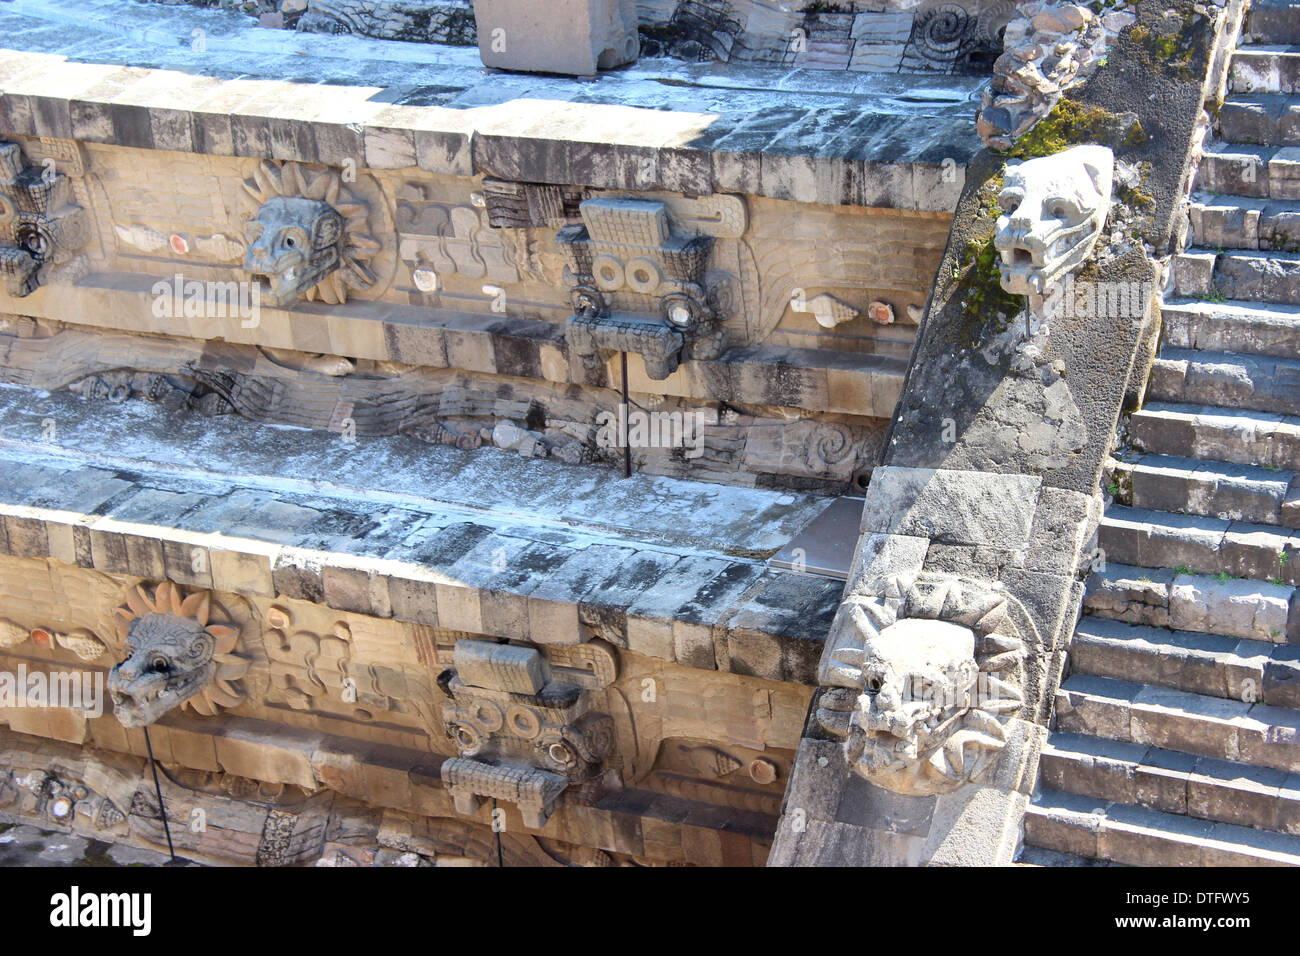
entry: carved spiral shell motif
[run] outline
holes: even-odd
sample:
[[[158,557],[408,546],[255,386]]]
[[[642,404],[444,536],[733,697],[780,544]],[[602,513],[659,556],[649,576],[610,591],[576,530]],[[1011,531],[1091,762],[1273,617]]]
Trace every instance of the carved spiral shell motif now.
[[[1015,14],[1015,5],[1007,0],[984,2],[980,0],[941,0],[923,6],[917,11],[908,45],[908,58],[920,61],[918,65],[947,72],[959,67],[962,60],[977,51],[995,52],[1001,48],[1001,31]]]

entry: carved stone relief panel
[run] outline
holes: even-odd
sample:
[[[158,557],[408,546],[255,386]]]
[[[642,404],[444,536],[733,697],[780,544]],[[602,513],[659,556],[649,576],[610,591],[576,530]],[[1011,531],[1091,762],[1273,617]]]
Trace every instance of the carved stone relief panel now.
[[[0,618],[0,648],[11,648],[20,646],[30,640],[36,647],[51,648],[56,646],[69,650],[84,662],[99,661],[108,651],[107,643],[88,629],[78,628],[66,632],[50,627],[39,626],[32,628],[25,627],[5,618]]]
[[[441,639],[454,640],[455,633],[338,611],[304,601],[279,600],[254,603],[263,622],[262,643],[268,676],[264,699],[254,707],[262,716],[306,727],[329,725],[337,733],[427,749],[441,742],[440,690],[436,686],[437,654],[432,642]]]
[[[84,268],[190,282],[258,282],[259,304],[278,308],[311,300],[328,306],[363,298],[556,323],[580,311],[573,333],[578,352],[591,356],[631,346],[648,354],[657,374],[670,372],[676,359],[714,357],[727,347],[759,345],[877,351],[882,338],[902,356],[942,243],[945,217],[888,210],[862,211],[725,194],[695,196],[460,177],[202,155],[176,157],[139,149],[21,139],[27,168],[43,170],[48,159],[67,180],[72,203],[87,215]],[[636,209],[645,221],[639,237],[609,231]],[[179,334],[196,334],[193,325],[176,327]],[[155,315],[140,320],[155,332]]]
[[[546,228],[558,229],[564,226],[581,222],[580,203],[592,195],[593,190],[582,187],[539,183],[517,182],[488,177],[482,181],[482,195],[489,224],[493,229]]]
[[[600,642],[586,645],[592,670],[580,666],[581,658],[570,649],[560,652],[561,665],[553,672],[547,655],[539,648],[464,639],[456,644],[453,656],[455,666],[438,678],[450,699],[444,706],[444,723],[461,757],[443,763],[442,780],[451,790],[459,812],[473,813],[484,798],[502,799],[518,804],[529,827],[543,827],[564,789],[592,778],[615,747],[613,719],[590,709],[591,699],[585,686],[614,679],[614,653]],[[581,677],[582,684],[564,679],[569,675]]]
[[[374,791],[360,757],[368,742],[429,755],[428,775],[439,775],[448,790],[430,789],[431,812],[472,812],[491,799],[518,807],[529,829],[541,828],[562,804],[588,805],[627,790],[646,790],[696,806],[723,806],[771,817],[785,782],[811,688],[674,665],[616,648],[580,624],[576,643],[531,645],[338,610],[308,601],[238,595],[64,566],[51,583],[52,560],[0,558],[0,604],[7,655],[77,669],[77,651],[55,635],[71,633],[73,623],[109,620],[104,650],[91,664],[101,670],[117,659],[110,685],[115,708],[84,723],[89,738],[111,751],[139,753],[120,729],[150,724],[160,760],[182,762],[166,769],[188,806],[208,806],[201,795],[213,789],[193,775],[220,769],[233,797],[266,803],[297,787],[385,801],[392,795]],[[275,743],[278,726],[332,735],[339,754],[291,756]],[[232,726],[264,728],[266,748],[216,745],[219,768],[198,741]],[[162,838],[150,790],[138,809],[147,839]],[[76,603],[82,612],[74,621],[44,613],[53,602]],[[39,629],[15,609],[25,595],[46,624]],[[39,728],[28,731],[55,740],[71,738]],[[137,798],[128,793],[118,804],[126,812]]]
[[[500,232],[490,227],[487,212],[473,203],[457,205],[432,199],[430,188],[419,183],[407,183],[399,188],[396,222],[399,238],[399,256],[411,269],[414,282],[421,291],[432,292],[439,288],[439,276],[457,274],[470,279],[484,279],[498,283],[514,283],[520,280],[514,250]]]
[[[77,766],[71,761],[49,761],[48,755],[29,755],[26,759],[11,752],[0,757],[0,809],[8,815],[28,819],[42,827],[64,832],[73,831],[93,834],[100,839],[117,840],[128,832],[129,795],[124,800],[124,788],[109,785],[111,771],[103,767]],[[113,790],[115,794],[103,792]]]
[[[178,270],[188,277],[235,279],[247,248],[242,229],[246,213],[243,180],[251,175],[252,161],[194,154],[182,162],[161,160],[161,154],[87,143],[88,165],[98,175],[99,188],[93,193],[106,259],[103,268],[139,271],[170,279]]]
[[[748,204],[750,226],[744,239],[734,245],[721,242],[714,267],[737,275],[741,304],[729,325],[733,338],[751,344],[766,342],[794,347],[884,351],[880,340],[899,342],[898,354],[905,357],[947,238],[948,216],[806,205],[755,197]]]

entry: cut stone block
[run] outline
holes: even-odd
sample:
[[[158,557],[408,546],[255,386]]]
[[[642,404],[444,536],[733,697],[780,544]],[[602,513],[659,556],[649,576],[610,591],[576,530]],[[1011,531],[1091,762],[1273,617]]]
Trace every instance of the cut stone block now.
[[[592,76],[598,72],[634,62],[639,54],[636,0],[550,0],[546,4],[529,0],[479,0],[474,8],[481,59],[486,66],[510,70]]]

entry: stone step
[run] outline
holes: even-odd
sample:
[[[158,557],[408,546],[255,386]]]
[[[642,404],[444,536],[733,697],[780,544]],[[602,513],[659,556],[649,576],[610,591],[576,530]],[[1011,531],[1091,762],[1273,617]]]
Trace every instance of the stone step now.
[[[1240,45],[1233,55],[1230,69],[1229,90],[1235,93],[1296,92],[1300,87],[1300,51],[1290,45]]]
[[[1070,648],[1070,673],[1134,681],[1208,696],[1236,700],[1257,701],[1283,708],[1300,708],[1300,646],[1274,644],[1222,636],[1127,624],[1113,620],[1084,616],[1077,627]]]
[[[1106,561],[1089,575],[1083,606],[1090,615],[1135,624],[1212,634],[1279,644],[1300,639],[1300,615],[1292,613],[1296,591],[1293,586],[1238,578],[1223,578],[1189,573],[1179,568],[1151,568]]]
[[[1198,247],[1174,256],[1174,296],[1218,301],[1233,300],[1275,303],[1300,303],[1300,253],[1270,250],[1260,251],[1246,249],[1219,251]]]
[[[1128,440],[1140,450],[1163,455],[1181,455],[1193,458],[1258,465],[1292,471],[1300,471],[1300,417],[1258,411],[1220,408],[1206,405],[1190,405],[1150,402],[1145,407],[1132,413],[1128,425]]]
[[[1292,773],[1300,772],[1300,712],[1293,709],[1203,695],[1124,680],[1086,675],[1071,675],[1058,689],[1055,701],[1055,728],[1058,732],[1093,736],[1126,743],[1141,744],[1177,752]]]
[[[1300,199],[1300,148],[1225,143],[1213,141],[1206,145],[1196,173],[1196,189],[1231,196],[1283,199]]]
[[[1300,415],[1300,360],[1168,347],[1163,349],[1152,365],[1147,395],[1149,401],[1203,405]]]
[[[1123,505],[1156,511],[1199,515],[1290,528],[1300,527],[1300,484],[1295,473],[1256,466],[1165,455],[1144,454],[1114,463],[1112,480],[1118,491],[1117,498]]]
[[[1029,805],[1024,822],[1026,845],[1089,859],[1099,859],[1127,865],[1205,867],[1232,866],[1300,866],[1300,837],[1209,821],[1123,803],[1100,801],[1090,797],[1042,789]]]
[[[1243,30],[1243,38],[1259,43],[1290,44],[1300,43],[1300,3],[1293,0],[1253,0]]]
[[[1247,144],[1283,146],[1300,145],[1300,95],[1280,93],[1230,94],[1220,108],[1217,119],[1217,135],[1222,141]]]
[[[1176,514],[1112,504],[1100,523],[1098,541],[1101,558],[1131,566],[1180,569],[1185,572],[1212,576],[1225,573],[1230,576],[1300,586],[1300,536],[1291,530],[1197,515]]]
[[[1300,776],[1278,770],[1245,766],[1241,764],[1135,744],[1076,734],[1056,733],[1051,735],[1040,759],[1040,787],[1097,800],[1139,806],[1158,811],[1300,836]]]
[[[1105,867],[1118,865],[1107,861],[1090,859],[1071,854],[1025,845],[1016,860],[1014,865],[1029,867]]]
[[[1266,304],[1238,301],[1217,302],[1194,300],[1170,300],[1162,305],[1162,344],[1178,348],[1241,353],[1300,359],[1300,306],[1285,304]]]
[[[1196,245],[1203,248],[1275,251],[1295,251],[1300,248],[1300,207],[1292,200],[1254,198],[1203,192],[1196,194],[1189,210],[1192,232]]]

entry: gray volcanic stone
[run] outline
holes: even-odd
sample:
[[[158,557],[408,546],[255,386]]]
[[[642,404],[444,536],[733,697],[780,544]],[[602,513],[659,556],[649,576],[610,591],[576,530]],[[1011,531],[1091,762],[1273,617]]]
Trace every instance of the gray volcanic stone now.
[[[868,493],[869,506],[864,512],[863,531],[909,535],[956,543],[998,545],[1002,547],[1015,547],[1027,543],[1041,483],[1039,477],[1026,475],[999,475],[982,472],[884,466],[874,470]]]

